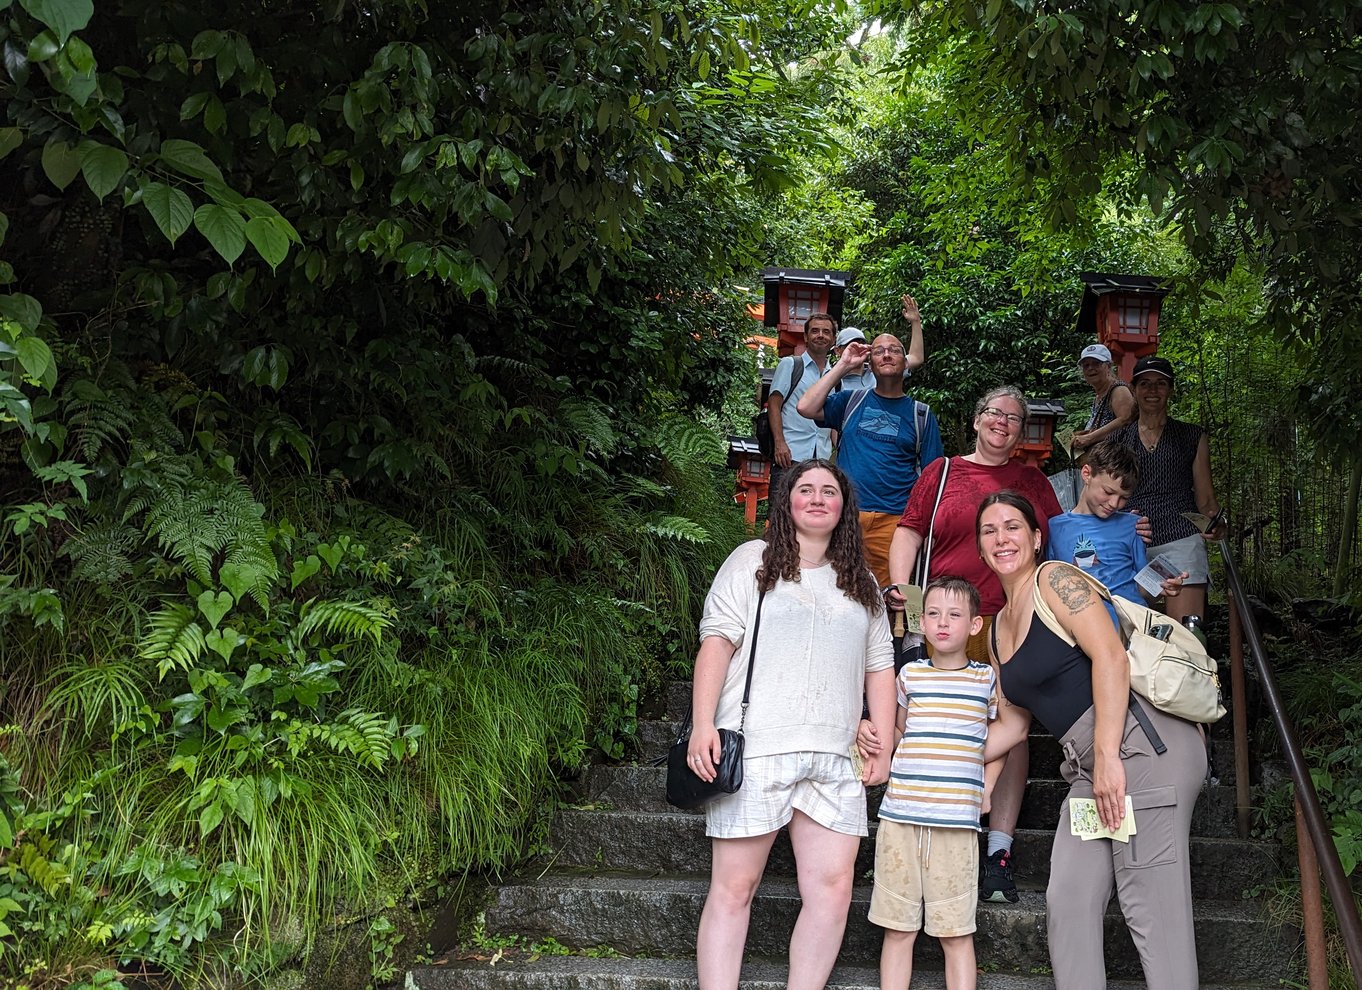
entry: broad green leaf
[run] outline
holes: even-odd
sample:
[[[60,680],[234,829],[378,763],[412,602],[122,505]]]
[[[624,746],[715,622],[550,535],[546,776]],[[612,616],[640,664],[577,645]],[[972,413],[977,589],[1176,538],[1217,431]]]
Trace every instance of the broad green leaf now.
[[[192,202],[184,192],[159,182],[151,182],[144,186],[142,192],[142,203],[172,245],[190,227],[194,219],[194,210]]]
[[[42,167],[49,180],[59,189],[65,189],[80,171],[82,155],[75,147],[63,141],[51,140],[44,147],[41,158]]]
[[[275,270],[287,255],[289,239],[287,235],[274,220],[256,217],[247,222],[245,228],[246,236],[263,259]]]
[[[61,49],[61,44],[53,31],[43,31],[30,41],[27,52],[27,60],[32,63],[41,63],[54,57]]]
[[[209,92],[193,93],[182,102],[179,113],[180,120],[184,121],[192,119],[200,113],[213,95]]]
[[[14,293],[0,297],[0,316],[19,324],[26,332],[31,333],[36,330],[41,319],[42,307],[34,297],[21,293]]]
[[[251,664],[248,668],[246,675],[241,686],[242,691],[248,690],[263,683],[267,683],[272,677],[273,671],[265,668],[260,664]]]
[[[23,132],[17,127],[5,127],[0,129],[0,159],[6,157],[9,153],[22,144],[23,140]]]
[[[82,159],[81,170],[87,184],[96,197],[101,200],[115,189],[127,171],[128,165],[128,157],[122,150],[108,145],[89,142],[84,145],[85,150]]]
[[[208,103],[204,110],[204,126],[211,134],[219,134],[224,130],[226,122],[226,114],[224,104],[214,96]]]
[[[35,337],[25,336],[18,339],[14,345],[19,363],[30,377],[37,380],[43,380],[56,368],[50,348],[44,341]]]
[[[229,626],[221,629],[214,629],[205,634],[204,640],[207,647],[222,657],[225,661],[229,661],[239,644],[240,636],[235,629]]]
[[[65,49],[65,55],[72,67],[82,74],[92,74],[96,67],[96,62],[92,49],[81,38],[72,36],[67,42]]]
[[[216,829],[223,819],[224,813],[220,804],[216,803],[210,803],[204,807],[199,820],[201,837],[209,835]]]
[[[0,244],[3,244],[6,237],[9,225],[9,220],[7,215],[0,211]]]
[[[244,252],[246,223],[237,211],[217,204],[205,204],[197,209],[194,214],[194,225],[205,237],[219,254],[231,265]]]
[[[211,628],[216,629],[225,615],[229,612],[235,603],[232,595],[225,591],[215,593],[210,590],[205,590],[196,599],[199,610],[210,623]]]
[[[22,6],[35,18],[54,30],[63,45],[72,32],[83,29],[88,23],[94,11],[92,0],[20,0]]]
[[[159,153],[162,160],[177,171],[195,178],[222,181],[220,169],[208,157],[203,148],[194,142],[178,139],[168,139],[162,142]]]
[[[317,554],[310,554],[306,559],[295,561],[291,572],[291,590],[296,590],[300,584],[316,574],[320,570],[321,562]]]
[[[260,571],[252,567],[235,563],[224,563],[220,569],[219,574],[219,579],[223,586],[239,601],[256,586],[261,577]]]

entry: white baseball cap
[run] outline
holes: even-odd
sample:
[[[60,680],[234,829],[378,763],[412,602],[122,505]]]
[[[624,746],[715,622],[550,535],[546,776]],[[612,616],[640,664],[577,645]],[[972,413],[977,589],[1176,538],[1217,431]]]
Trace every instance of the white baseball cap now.
[[[866,338],[863,332],[859,328],[853,327],[846,327],[837,335],[835,347],[840,348],[852,341],[866,342]]]
[[[1097,343],[1086,346],[1080,353],[1080,361],[1091,358],[1096,359],[1109,364],[1112,360],[1112,355],[1109,349],[1104,345]]]

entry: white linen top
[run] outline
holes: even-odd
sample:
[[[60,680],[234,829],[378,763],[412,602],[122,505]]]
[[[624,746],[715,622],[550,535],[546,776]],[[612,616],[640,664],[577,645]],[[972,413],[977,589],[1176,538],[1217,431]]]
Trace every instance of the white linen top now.
[[[848,754],[861,716],[865,673],[893,667],[892,644],[886,611],[875,614],[837,588],[834,568],[830,565],[802,570],[800,582],[778,581],[763,601],[750,702],[744,729],[746,757],[798,752]],[[700,626],[700,637],[720,636],[737,645],[721,693],[715,720],[716,727],[738,729],[749,654],[747,635],[756,618],[758,595],[755,577],[766,543],[755,539],[737,547],[720,568],[708,593]]]

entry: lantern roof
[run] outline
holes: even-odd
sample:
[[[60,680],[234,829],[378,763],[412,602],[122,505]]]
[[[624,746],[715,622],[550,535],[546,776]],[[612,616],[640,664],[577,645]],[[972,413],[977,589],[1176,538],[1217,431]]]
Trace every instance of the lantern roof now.
[[[1066,410],[1065,402],[1057,400],[1027,400],[1028,412],[1031,416],[1044,415],[1058,416],[1063,414]]]
[[[764,325],[777,326],[780,322],[780,291],[782,285],[798,285],[828,289],[828,313],[840,323],[842,317],[843,299],[851,278],[851,273],[837,270],[811,270],[788,267],[770,267],[761,269],[764,286]]]
[[[1170,293],[1171,287],[1161,278],[1126,274],[1083,272],[1078,277],[1085,284],[1077,322],[1077,329],[1084,334],[1097,335],[1096,311],[1100,296],[1115,292],[1154,296],[1160,299]]]

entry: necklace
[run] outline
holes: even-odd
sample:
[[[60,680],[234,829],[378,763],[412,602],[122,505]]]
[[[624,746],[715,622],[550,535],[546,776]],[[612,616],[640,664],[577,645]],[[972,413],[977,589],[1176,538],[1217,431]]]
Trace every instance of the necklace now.
[[[800,560],[802,563],[810,567],[820,567],[828,563],[826,555],[821,561],[811,561],[801,555]]]
[[[1143,446],[1150,452],[1155,452],[1161,438],[1162,428],[1157,429],[1140,425],[1139,430]]]

